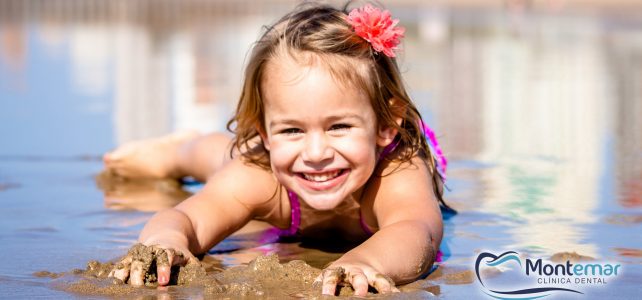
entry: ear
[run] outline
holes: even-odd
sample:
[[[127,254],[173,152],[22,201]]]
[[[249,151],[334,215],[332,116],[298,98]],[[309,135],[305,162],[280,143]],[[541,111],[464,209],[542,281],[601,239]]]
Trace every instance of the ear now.
[[[398,132],[398,131],[395,127],[385,124],[379,124],[377,143],[381,148],[387,146],[392,143]],[[391,98],[387,101],[393,115],[394,121],[398,127],[400,127],[406,112],[406,109],[398,99],[395,98]]]
[[[396,128],[387,126],[388,127],[384,127],[383,125],[379,128],[377,140],[377,145],[381,147],[385,147],[389,145],[394,139],[398,131]]]
[[[260,124],[257,124],[255,127],[256,130],[260,136],[261,139],[263,143],[264,148],[269,151],[270,151],[270,146],[269,141],[267,137],[267,135],[265,131]]]

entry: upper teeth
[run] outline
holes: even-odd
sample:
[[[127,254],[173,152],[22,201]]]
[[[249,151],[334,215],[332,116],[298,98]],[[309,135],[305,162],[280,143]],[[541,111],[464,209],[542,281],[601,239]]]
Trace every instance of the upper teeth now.
[[[318,174],[309,174],[303,173],[303,176],[308,180],[317,182],[321,182],[326,181],[335,177],[339,174],[340,170],[336,170],[330,172]]]

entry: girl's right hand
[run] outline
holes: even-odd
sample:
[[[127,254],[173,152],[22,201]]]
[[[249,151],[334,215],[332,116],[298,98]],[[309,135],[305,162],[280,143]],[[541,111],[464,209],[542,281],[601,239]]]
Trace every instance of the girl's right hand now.
[[[170,280],[172,266],[184,266],[188,264],[200,264],[197,258],[192,255],[187,249],[180,249],[180,247],[168,247],[157,245],[147,246],[141,243],[132,246],[125,257],[116,265],[109,275],[120,280],[125,284],[129,278],[129,284],[136,286],[141,286],[145,284],[145,279],[148,274],[156,274],[158,285],[163,286],[168,284]],[[156,262],[156,270],[150,270],[154,262]]]

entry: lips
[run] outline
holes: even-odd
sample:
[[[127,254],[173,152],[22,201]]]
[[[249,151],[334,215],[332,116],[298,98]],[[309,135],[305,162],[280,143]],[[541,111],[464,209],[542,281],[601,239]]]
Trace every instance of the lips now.
[[[337,169],[329,171],[321,172],[317,172],[311,173],[307,172],[297,173],[297,177],[300,183],[302,183],[306,187],[311,190],[318,191],[328,190],[332,188],[341,184],[345,179],[349,173],[348,169]]]

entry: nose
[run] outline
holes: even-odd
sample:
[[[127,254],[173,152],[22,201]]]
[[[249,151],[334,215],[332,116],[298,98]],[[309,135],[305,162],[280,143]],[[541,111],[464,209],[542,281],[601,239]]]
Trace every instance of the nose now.
[[[324,134],[320,133],[309,133],[306,137],[305,148],[302,154],[302,158],[305,162],[314,163],[319,163],[327,160],[333,158],[334,150],[330,146],[328,142],[327,138]]]

